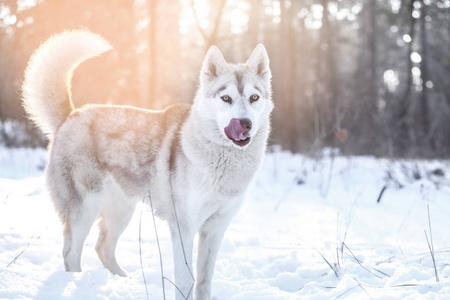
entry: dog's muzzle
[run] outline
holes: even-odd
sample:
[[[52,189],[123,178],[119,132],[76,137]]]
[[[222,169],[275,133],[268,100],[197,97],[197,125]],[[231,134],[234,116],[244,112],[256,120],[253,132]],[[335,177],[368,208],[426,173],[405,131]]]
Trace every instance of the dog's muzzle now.
[[[252,123],[251,120],[244,118],[245,119],[240,119],[232,118],[229,123],[224,129],[226,136],[235,144],[242,147],[249,143],[251,138],[249,133],[252,127]]]

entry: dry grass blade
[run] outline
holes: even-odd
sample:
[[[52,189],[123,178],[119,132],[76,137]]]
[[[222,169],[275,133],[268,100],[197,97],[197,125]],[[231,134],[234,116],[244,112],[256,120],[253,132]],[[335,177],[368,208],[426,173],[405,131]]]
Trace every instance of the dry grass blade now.
[[[16,262],[16,261],[28,248],[38,240],[39,240],[41,236],[39,236],[33,241],[29,242],[27,246],[5,267],[7,268],[9,267]],[[34,236],[30,237],[33,238],[33,237]]]
[[[140,264],[141,270],[144,282],[146,292],[146,296],[148,300],[149,299],[149,295],[147,285],[146,279],[143,268],[142,251],[141,242],[142,216],[143,208],[145,197],[144,197],[142,201],[141,209],[140,213],[139,230],[139,246]]]
[[[420,286],[420,284],[405,283],[405,284],[394,285],[390,287],[411,287]]]
[[[193,281],[193,282],[187,296],[184,296],[184,295],[175,284],[175,287],[178,289],[185,299],[187,299],[190,295],[193,289],[195,281],[195,278],[192,271],[189,266],[188,262],[187,261],[186,254],[182,237],[179,221],[173,196],[172,197],[172,203],[174,211],[174,213],[177,225],[179,236],[181,242],[182,250],[185,262],[186,267],[188,270],[190,274]]]
[[[357,279],[358,286],[362,289],[369,299],[373,299],[369,294],[367,291],[359,281]]]
[[[161,277],[163,293],[163,298],[164,300],[166,299],[165,290],[164,274],[163,269],[163,264],[161,250],[160,246],[158,233],[157,230],[155,217],[153,209],[153,205],[151,195],[149,191],[148,199],[149,198],[152,214],[154,228],[155,232],[156,240],[158,248],[160,263]]]
[[[431,222],[430,217],[429,204],[427,204],[428,218],[429,227],[430,235],[430,241],[428,238],[426,231],[424,230],[425,235],[429,249],[431,257],[433,262],[436,280],[436,282],[439,282],[439,278],[436,265],[434,247],[432,237]]]
[[[387,188],[387,185],[384,185],[381,190],[377,199],[376,203],[380,203],[381,201],[381,199],[383,195]]]
[[[346,290],[342,293],[335,297],[335,299],[337,299],[343,296],[349,292],[360,286],[358,283],[357,285],[350,288]]]
[[[329,266],[333,271],[335,273],[336,277],[339,277],[338,273],[335,266],[334,268],[329,261],[316,249],[316,250],[323,259]]]
[[[166,280],[174,286],[177,291],[181,294],[184,299],[188,299],[189,296],[192,290],[193,286],[191,288],[187,296],[185,296],[178,286],[171,280],[169,278],[165,277],[163,277],[163,280]]]
[[[344,245],[349,228],[355,214],[356,210],[356,204],[359,198],[360,194],[358,193],[351,208],[348,210],[347,215],[344,220],[345,220],[343,237],[341,240],[341,233],[340,229],[341,227],[339,223],[339,215],[338,213],[337,236],[337,246],[336,253],[337,257],[338,265],[340,265],[339,256],[339,250],[341,254],[341,262],[343,259],[343,253]]]
[[[391,277],[391,276],[382,271],[375,268],[373,268],[373,270],[378,272],[386,276],[387,277]]]
[[[343,244],[347,250],[348,250],[351,255],[360,266],[367,271],[373,275],[381,279],[383,278],[381,277],[365,267],[361,264],[361,262],[353,253],[345,243],[343,243]]]

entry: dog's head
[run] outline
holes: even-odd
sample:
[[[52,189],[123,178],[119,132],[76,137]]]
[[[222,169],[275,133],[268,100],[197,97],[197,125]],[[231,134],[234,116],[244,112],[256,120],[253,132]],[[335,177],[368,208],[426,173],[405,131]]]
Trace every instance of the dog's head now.
[[[195,106],[203,119],[207,120],[208,126],[215,126],[214,130],[207,136],[225,145],[230,145],[240,148],[247,147],[262,126],[268,126],[270,113],[274,107],[271,98],[271,72],[269,66],[269,61],[267,53],[263,45],[258,45],[255,49],[246,63],[236,65],[227,63],[216,46],[210,48],[204,60],[200,77],[200,88],[196,100]]]

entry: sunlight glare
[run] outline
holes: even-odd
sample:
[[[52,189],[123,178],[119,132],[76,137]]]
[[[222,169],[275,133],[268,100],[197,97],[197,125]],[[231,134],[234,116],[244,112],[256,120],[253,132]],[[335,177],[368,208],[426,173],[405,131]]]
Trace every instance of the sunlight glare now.
[[[272,10],[273,17],[272,22],[276,24],[280,23],[281,21],[281,5],[279,1],[273,1]]]
[[[321,20],[323,15],[323,9],[322,5],[317,4],[313,4],[311,7],[311,10],[313,18],[317,20]]]
[[[421,74],[421,70],[417,67],[413,67],[411,70],[413,77],[420,78]]]
[[[194,2],[194,7],[195,13],[199,21],[199,24],[202,29],[208,28],[209,24],[208,17],[210,13],[210,8],[207,1],[205,0],[193,0]]]
[[[403,38],[402,36],[404,42],[406,43],[410,43],[412,40],[410,35],[406,34],[404,36],[403,34]]]
[[[416,63],[420,63],[422,60],[422,59],[419,53],[415,52],[412,52],[410,57],[412,62]]]
[[[417,91],[421,91],[422,90],[422,86],[421,71],[418,67],[413,67],[411,70],[413,82]]]
[[[390,0],[391,5],[391,9],[394,14],[398,13],[400,11],[401,5],[402,4],[400,0]]]
[[[394,70],[390,69],[387,70],[383,72],[383,80],[385,84],[389,91],[390,92],[395,92],[399,83],[399,81],[398,76]]]
[[[249,20],[249,19],[248,15],[244,13],[241,9],[237,8],[236,8],[231,11],[230,15],[231,31],[233,34],[237,34],[242,33]]]
[[[351,7],[351,12],[355,15],[359,14],[362,10],[363,7],[362,4],[356,4]]]
[[[17,12],[24,11],[33,7],[36,6],[37,2],[36,0],[18,0],[17,3]]]
[[[328,10],[331,15],[334,15],[338,13],[338,7],[337,3],[329,3],[328,6]]]
[[[206,0],[183,0],[181,4],[185,9],[181,10],[178,22],[179,32],[183,35],[185,35],[192,32],[192,29],[198,26],[202,29],[207,29],[209,26],[209,20],[210,8]],[[192,1],[193,1],[193,10],[192,7]],[[195,10],[195,15],[193,14]]]
[[[322,26],[323,9],[322,5],[317,4],[313,4],[311,7],[309,15],[305,18],[305,26],[309,29],[320,29]]]

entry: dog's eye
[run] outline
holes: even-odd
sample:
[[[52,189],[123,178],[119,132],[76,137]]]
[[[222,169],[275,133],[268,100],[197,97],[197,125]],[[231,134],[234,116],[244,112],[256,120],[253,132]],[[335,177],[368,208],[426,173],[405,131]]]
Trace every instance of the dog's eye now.
[[[229,95],[225,95],[220,98],[225,102],[228,103],[230,103],[231,105],[232,101],[231,97],[227,96]]]
[[[250,99],[250,103],[252,103],[259,100],[260,97],[257,95],[255,94],[251,96]]]

